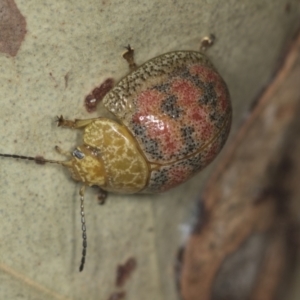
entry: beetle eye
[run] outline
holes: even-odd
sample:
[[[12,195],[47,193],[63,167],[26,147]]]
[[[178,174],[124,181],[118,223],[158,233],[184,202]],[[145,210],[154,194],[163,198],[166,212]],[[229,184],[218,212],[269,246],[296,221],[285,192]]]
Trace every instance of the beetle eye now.
[[[84,153],[80,151],[77,149],[75,149],[72,154],[73,156],[79,159],[83,159],[85,157]]]

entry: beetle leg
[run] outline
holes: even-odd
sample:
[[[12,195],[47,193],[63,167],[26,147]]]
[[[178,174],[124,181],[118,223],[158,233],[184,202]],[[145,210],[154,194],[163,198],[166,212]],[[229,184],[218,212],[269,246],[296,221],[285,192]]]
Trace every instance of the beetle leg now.
[[[133,50],[129,44],[126,48],[128,50],[123,54],[123,58],[128,62],[130,71],[133,71],[137,69],[137,65],[134,60],[134,48]]]
[[[98,199],[98,204],[100,205],[104,205],[106,203],[107,195],[108,194],[107,191],[102,190],[104,189],[99,188]]]
[[[68,151],[66,151],[62,149],[58,146],[56,144],[55,149],[59,154],[64,155],[68,157],[72,157],[72,153]]]
[[[106,203],[107,195],[108,197],[108,192],[104,190],[100,187],[97,185],[92,185],[91,187],[95,189],[97,189],[98,194],[97,195],[97,200],[99,205],[104,205]]]
[[[98,119],[99,118],[86,119],[82,119],[68,120],[64,119],[62,115],[60,116],[58,116],[56,122],[57,120],[57,123],[58,127],[62,127],[74,129],[77,129],[85,127],[91,123]]]
[[[203,37],[200,43],[200,51],[206,52],[205,51],[212,46],[215,40],[215,35],[213,34],[211,34],[208,36]]]

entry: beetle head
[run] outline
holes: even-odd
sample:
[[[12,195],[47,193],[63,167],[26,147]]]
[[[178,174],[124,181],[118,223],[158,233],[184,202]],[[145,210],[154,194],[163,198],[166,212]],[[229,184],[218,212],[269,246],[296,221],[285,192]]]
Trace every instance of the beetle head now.
[[[73,151],[72,155],[73,155],[72,159],[62,164],[67,167],[70,171],[74,180],[79,181],[89,186],[93,185],[102,186],[105,184],[105,172],[103,162],[100,154],[98,150],[86,145],[83,145],[78,147]]]

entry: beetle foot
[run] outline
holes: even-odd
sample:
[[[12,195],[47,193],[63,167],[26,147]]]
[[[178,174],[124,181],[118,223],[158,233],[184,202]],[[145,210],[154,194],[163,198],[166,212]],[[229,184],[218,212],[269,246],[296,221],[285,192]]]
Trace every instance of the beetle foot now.
[[[99,189],[98,198],[97,196],[98,200],[98,204],[100,205],[104,205],[106,202],[106,201],[108,194],[107,192],[101,189]]]
[[[61,114],[59,117],[58,115],[56,119],[57,125],[58,127],[62,127],[73,128],[75,127],[75,122],[70,120],[65,120],[63,116]]]
[[[59,127],[63,126],[64,120],[63,116],[61,115],[56,117],[57,126]]]
[[[126,47],[124,47],[128,50],[123,54],[123,57],[128,63],[130,70],[131,71],[135,70],[136,68],[137,70],[137,65],[134,60],[134,49],[129,45]]]
[[[98,194],[97,198],[99,206],[100,205],[104,205],[106,203],[107,195],[108,197],[108,192],[103,190],[103,189],[96,185],[92,185],[91,187],[98,190]]]
[[[200,51],[205,51],[212,46],[215,40],[215,35],[213,34],[211,34],[208,36],[203,37],[200,43]]]

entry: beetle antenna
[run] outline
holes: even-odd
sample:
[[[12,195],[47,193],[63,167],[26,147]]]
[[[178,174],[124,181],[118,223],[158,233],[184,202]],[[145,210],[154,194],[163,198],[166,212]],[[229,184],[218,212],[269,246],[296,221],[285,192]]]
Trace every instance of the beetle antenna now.
[[[53,163],[60,164],[64,164],[64,162],[57,161],[55,160],[45,159],[44,157],[40,156],[35,156],[35,157],[19,155],[11,154],[6,154],[0,153],[0,157],[12,158],[19,159],[35,161],[37,164],[41,164],[42,165],[46,163]]]
[[[86,251],[87,247],[87,243],[86,226],[85,220],[84,205],[84,200],[85,186],[82,186],[81,190],[80,188],[80,199],[81,203],[80,206],[80,210],[82,229],[82,237],[83,241],[82,246],[83,246],[82,251],[82,256],[80,265],[79,269],[80,273],[83,269],[85,264]]]

